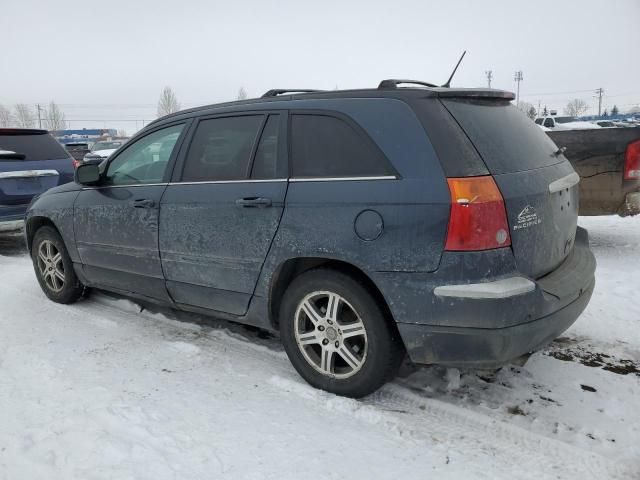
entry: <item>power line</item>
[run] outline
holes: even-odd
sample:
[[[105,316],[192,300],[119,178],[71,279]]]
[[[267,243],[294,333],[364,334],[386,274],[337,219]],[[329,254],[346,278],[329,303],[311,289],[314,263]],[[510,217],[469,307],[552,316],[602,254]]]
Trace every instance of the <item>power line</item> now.
[[[493,77],[492,72],[492,70],[488,70],[484,72],[487,78],[488,84],[488,88],[491,88],[491,81]]]
[[[519,93],[520,87],[520,83],[523,79],[523,73],[521,70],[517,71],[516,71],[514,75],[514,79],[517,83],[517,91],[516,102],[516,106],[519,106],[519,98],[520,94]]]
[[[604,89],[601,87],[596,90],[595,91],[595,92],[598,96],[598,116],[600,116],[601,115],[602,99],[604,93]]]

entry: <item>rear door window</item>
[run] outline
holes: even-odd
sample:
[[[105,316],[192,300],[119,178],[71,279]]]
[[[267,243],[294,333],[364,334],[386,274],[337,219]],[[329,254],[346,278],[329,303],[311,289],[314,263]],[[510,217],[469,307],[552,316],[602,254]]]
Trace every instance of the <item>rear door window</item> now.
[[[252,152],[264,120],[264,115],[248,115],[233,117],[223,117],[203,120],[199,122],[186,158],[181,181],[185,182],[238,180],[247,178]]]
[[[564,157],[553,155],[558,149],[544,131],[536,126],[530,119],[509,102],[498,100],[455,99],[442,101],[456,119],[478,151],[492,174],[509,173],[534,169],[552,165],[564,160]]]
[[[553,119],[549,118],[548,118],[544,120],[544,126],[548,128],[552,128],[554,127],[554,123]]]
[[[15,134],[9,131],[3,132],[0,128],[0,150],[5,151],[12,151],[26,156],[25,161],[31,161],[52,160],[70,158],[69,153],[50,134],[43,132],[28,134]]]
[[[292,168],[292,177],[297,178],[356,177],[385,176],[394,175],[394,171],[386,158],[372,140],[344,120],[333,116],[317,114],[294,114],[292,118],[291,136]]]

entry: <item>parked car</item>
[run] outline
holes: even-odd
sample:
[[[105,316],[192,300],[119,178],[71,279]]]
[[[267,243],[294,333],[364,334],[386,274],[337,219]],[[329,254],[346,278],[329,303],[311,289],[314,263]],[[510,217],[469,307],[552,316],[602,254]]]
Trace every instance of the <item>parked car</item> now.
[[[547,134],[558,146],[566,149],[565,154],[581,178],[580,187],[580,215],[615,215],[626,216],[640,214],[640,127],[627,127],[625,128],[606,128],[593,131],[576,130],[572,131],[551,131]]]
[[[68,152],[45,130],[2,128],[0,132],[0,225],[2,230],[16,229],[21,226],[28,205],[34,196],[38,195],[50,188],[69,182],[73,180],[73,170],[72,159]]]
[[[123,145],[126,141],[117,140],[119,141],[101,141],[94,143],[92,147],[90,152],[85,155],[83,159],[83,163],[93,163],[98,164],[111,156],[117,149]]]
[[[594,287],[595,260],[589,248],[586,230],[577,227],[579,177],[552,141],[510,103],[514,94],[497,90],[400,87],[409,81],[386,80],[376,89],[291,94],[283,90],[268,91],[263,98],[202,107],[172,114],[151,123],[101,165],[81,165],[76,172],[76,183],[52,189],[29,208],[26,235],[37,278],[45,294],[54,302],[69,303],[96,287],[190,311],[207,313],[279,333],[292,365],[312,386],[355,398],[372,392],[393,376],[406,352],[415,363],[492,368],[544,346],[571,325],[587,305]]]
[[[85,155],[90,152],[90,143],[84,142],[73,142],[64,144],[64,148],[68,151],[74,160],[74,167],[77,167],[82,161]]]
[[[552,130],[566,130],[589,129],[597,129],[601,127],[597,123],[577,120],[575,117],[567,116],[561,116],[549,115],[547,116],[539,117],[534,120],[536,124]]]

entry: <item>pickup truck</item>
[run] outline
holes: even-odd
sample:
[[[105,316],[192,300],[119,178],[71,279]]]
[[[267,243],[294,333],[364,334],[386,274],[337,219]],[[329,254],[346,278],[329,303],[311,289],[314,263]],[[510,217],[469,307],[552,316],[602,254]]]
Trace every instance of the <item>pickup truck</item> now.
[[[579,214],[588,216],[617,214],[621,216],[636,215],[640,213],[640,127],[631,127],[627,128],[601,128],[589,130],[557,130],[545,132],[560,149],[566,148],[565,155],[581,178]]]

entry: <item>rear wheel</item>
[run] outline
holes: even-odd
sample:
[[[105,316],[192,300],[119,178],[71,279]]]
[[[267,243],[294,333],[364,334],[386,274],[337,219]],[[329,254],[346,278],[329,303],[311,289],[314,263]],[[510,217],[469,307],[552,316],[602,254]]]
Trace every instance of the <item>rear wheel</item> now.
[[[73,303],[81,297],[85,288],[80,282],[75,273],[72,262],[62,239],[56,230],[45,225],[36,231],[32,246],[32,259],[37,279],[43,291],[47,297],[55,302],[64,304]]]
[[[318,269],[304,273],[295,279],[284,294],[280,311],[280,324],[282,341],[289,358],[300,375],[313,386],[337,394],[352,397],[361,397],[373,392],[396,373],[404,352],[396,330],[382,308],[364,285],[344,273],[328,269]]]

